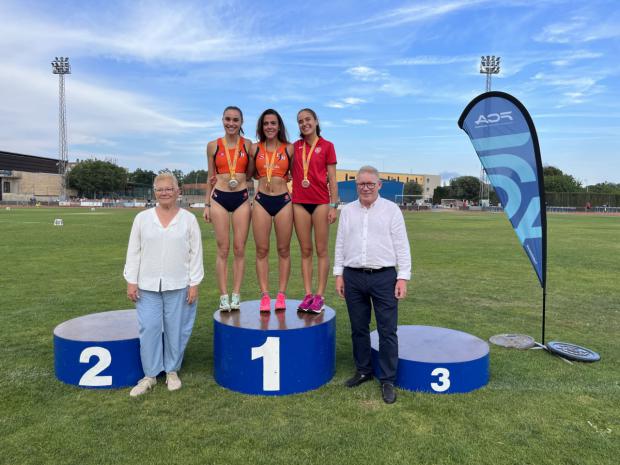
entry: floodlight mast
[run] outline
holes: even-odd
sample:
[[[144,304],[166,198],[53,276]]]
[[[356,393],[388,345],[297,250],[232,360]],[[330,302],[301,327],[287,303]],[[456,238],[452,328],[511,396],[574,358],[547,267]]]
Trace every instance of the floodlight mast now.
[[[59,156],[58,154],[59,161],[58,165],[59,169],[59,174],[61,178],[61,191],[60,200],[67,200],[67,192],[66,171],[68,163],[68,151],[67,142],[66,119],[65,88],[64,78],[66,74],[71,74],[71,70],[69,61],[69,57],[57,57],[51,62],[54,74],[59,75]]]
[[[500,65],[501,57],[497,57],[493,55],[487,55],[485,56],[481,56],[480,73],[482,74],[486,74],[486,92],[491,91],[491,78],[493,74],[499,74],[500,70]]]
[[[486,92],[491,92],[491,79],[493,74],[499,74],[501,57],[492,55],[487,55],[485,56],[481,56],[480,69],[480,73],[486,75]],[[480,198],[481,204],[483,199],[489,200],[489,181],[483,166],[481,164],[480,177]]]

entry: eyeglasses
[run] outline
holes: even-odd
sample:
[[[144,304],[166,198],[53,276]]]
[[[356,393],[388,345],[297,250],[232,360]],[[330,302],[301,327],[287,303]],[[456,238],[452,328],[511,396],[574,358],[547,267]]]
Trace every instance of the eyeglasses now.
[[[176,189],[171,187],[167,187],[165,188],[156,188],[153,190],[157,193],[165,193],[169,194],[175,192]]]
[[[371,190],[375,188],[377,185],[377,183],[373,182],[367,182],[363,183],[356,183],[357,187],[361,189],[367,189]]]

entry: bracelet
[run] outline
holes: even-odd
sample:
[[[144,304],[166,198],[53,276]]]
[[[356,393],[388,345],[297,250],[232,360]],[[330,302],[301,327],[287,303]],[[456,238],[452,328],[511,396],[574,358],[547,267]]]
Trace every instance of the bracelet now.
[[[338,206],[338,204],[336,203],[329,203],[329,206],[332,208],[337,208]]]
[[[205,203],[205,207],[209,207],[212,205],[209,203]]]

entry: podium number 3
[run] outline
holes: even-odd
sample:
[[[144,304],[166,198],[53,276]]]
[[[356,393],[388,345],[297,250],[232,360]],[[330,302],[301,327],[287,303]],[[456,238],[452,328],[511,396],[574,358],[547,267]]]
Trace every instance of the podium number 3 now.
[[[451,383],[449,378],[450,374],[449,370],[445,368],[436,368],[431,372],[431,376],[438,376],[438,382],[431,383],[431,387],[434,391],[439,392],[443,392],[449,389]]]
[[[80,355],[79,363],[89,363],[90,359],[94,356],[98,358],[98,362],[92,367],[86,371],[80,379],[79,385],[84,386],[108,386],[112,385],[112,376],[99,376],[99,374],[111,364],[112,358],[110,353],[106,348],[95,346],[93,347],[89,347],[83,350]]]
[[[255,360],[263,357],[263,391],[280,391],[280,337],[267,337],[267,338],[264,344],[258,347],[251,347],[251,359]]]

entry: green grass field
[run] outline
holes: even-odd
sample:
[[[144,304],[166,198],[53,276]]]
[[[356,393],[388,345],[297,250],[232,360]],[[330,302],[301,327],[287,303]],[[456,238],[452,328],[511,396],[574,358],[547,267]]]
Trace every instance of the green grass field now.
[[[151,394],[132,400],[124,390],[88,390],[61,384],[54,376],[52,330],[58,323],[85,314],[130,307],[122,274],[126,244],[135,210],[6,209],[0,210],[0,304],[0,464],[34,464],[191,463],[286,464],[365,463],[414,464],[616,464],[620,455],[620,239],[620,217],[600,216],[550,215],[548,234],[547,340],[563,340],[591,347],[602,355],[600,363],[568,363],[541,350],[518,351],[491,346],[491,380],[485,388],[464,395],[436,395],[400,391],[396,405],[384,405],[376,382],[350,390],[341,385],[354,371],[345,302],[336,297],[331,279],[325,300],[337,311],[336,374],[330,383],[310,393],[272,398],[242,395],[219,387],[213,379],[212,318],[218,295],[214,274],[215,245],[211,226],[200,221],[204,237],[206,278],[200,289],[199,314],[181,373],[184,389],[170,394],[161,382]],[[540,339],[542,292],[534,272],[504,214],[406,213],[415,268],[407,299],[400,304],[400,323],[441,326],[465,331],[484,339],[499,333],[522,332]],[[242,298],[258,299],[254,265],[254,249],[250,237]],[[293,237],[293,269],[289,297],[302,298],[298,246]],[[64,227],[52,226],[55,217],[63,217]],[[276,276],[272,260],[272,283]]]

